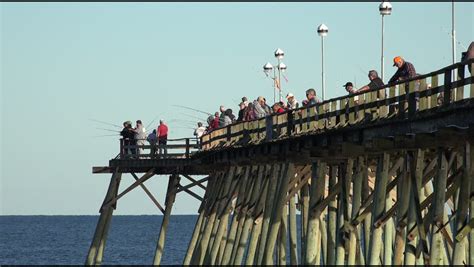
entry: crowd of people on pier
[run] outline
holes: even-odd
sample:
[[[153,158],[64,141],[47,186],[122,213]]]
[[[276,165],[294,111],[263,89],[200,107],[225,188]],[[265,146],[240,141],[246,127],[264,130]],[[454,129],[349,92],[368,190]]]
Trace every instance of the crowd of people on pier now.
[[[215,130],[237,122],[248,121],[263,118],[270,115],[283,113],[289,110],[293,110],[303,107],[312,106],[322,102],[317,96],[315,88],[310,88],[306,90],[306,98],[300,103],[292,92],[286,94],[286,101],[279,101],[270,106],[264,96],[258,96],[253,102],[244,96],[238,105],[239,109],[236,115],[231,108],[227,108],[223,105],[220,106],[218,111],[211,115],[207,119],[207,126],[204,126],[202,122],[198,122],[193,134],[198,141],[202,136]],[[141,120],[137,120],[134,129],[130,120],[123,123],[123,130],[119,133],[123,138],[124,145],[136,145],[141,146],[145,145],[145,141],[149,142],[151,146],[151,154],[162,154],[166,155],[167,150],[159,145],[166,145],[168,138],[168,126],[161,119],[159,126],[151,133],[147,135],[146,130],[142,124]],[[393,67],[398,68],[388,82],[389,85],[411,79],[419,75],[412,63],[407,61],[400,56],[393,57]],[[385,84],[378,74],[376,70],[369,70],[368,75],[369,83],[358,89],[356,89],[351,81],[345,83],[343,86],[349,95],[353,95],[385,86]],[[472,42],[467,51],[463,53],[462,61],[468,60],[474,57],[474,42]],[[143,154],[143,148],[130,149],[125,153],[132,154]],[[381,89],[377,94],[377,99],[384,99],[386,96]],[[354,104],[359,104],[357,94],[354,98]],[[443,99],[442,92],[438,97],[439,102]],[[159,150],[155,152],[156,146],[157,143]]]
[[[283,113],[289,110],[293,110],[302,107],[314,105],[321,102],[314,88],[306,89],[306,98],[300,103],[291,92],[286,95],[286,101],[278,101],[271,106],[267,104],[267,100],[262,96],[258,96],[255,100],[250,101],[244,96],[239,104],[239,110],[236,116],[231,108],[227,108],[221,105],[219,111],[207,118],[207,127],[204,127],[200,121],[194,133],[197,138],[216,129],[221,128],[236,122],[253,120],[263,118],[269,115]],[[413,64],[398,56],[393,59],[393,66],[398,69],[388,82],[390,84],[413,78],[418,75]],[[351,95],[382,87],[385,85],[376,70],[370,70],[368,74],[369,83],[358,89],[354,88],[353,82],[348,82],[343,86],[350,96]],[[384,99],[385,96],[378,92],[377,99]],[[357,104],[357,96],[355,96],[355,104]]]

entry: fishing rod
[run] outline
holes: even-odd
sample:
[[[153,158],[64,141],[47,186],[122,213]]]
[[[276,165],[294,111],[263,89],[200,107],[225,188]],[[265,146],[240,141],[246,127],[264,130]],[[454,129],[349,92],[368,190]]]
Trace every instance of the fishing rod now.
[[[109,134],[111,135],[106,135],[92,136],[90,136],[94,138],[103,137],[108,137],[115,136],[119,136],[121,135],[113,134]]]
[[[119,127],[117,128],[121,128],[123,127],[116,124],[106,122],[94,119],[89,119],[90,121],[94,121],[100,123],[106,124],[110,126]]]
[[[182,122],[195,124],[199,121],[186,120],[182,119],[175,119],[172,121],[178,122]]]
[[[174,128],[186,129],[195,130],[195,128],[183,126],[175,126]]]
[[[212,114],[207,112],[196,109],[189,107],[181,105],[172,105],[174,106],[184,108],[198,112],[208,115],[212,115]]]
[[[148,129],[152,124],[159,116],[156,116],[146,127],[145,129]]]
[[[183,115],[197,119],[201,121],[205,121],[208,119],[203,119],[197,116],[190,115],[190,114],[181,113],[179,114]]]
[[[108,131],[118,133],[120,133],[120,131],[108,129],[102,128],[94,128],[96,129]]]

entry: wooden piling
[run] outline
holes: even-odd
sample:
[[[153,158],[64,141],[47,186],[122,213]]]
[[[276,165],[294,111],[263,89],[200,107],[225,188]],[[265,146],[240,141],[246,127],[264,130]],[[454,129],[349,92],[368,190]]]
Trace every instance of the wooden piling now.
[[[374,203],[372,214],[374,221],[380,218],[383,214],[385,207],[386,195],[386,191],[388,179],[388,173],[389,163],[390,157],[388,153],[384,153],[378,158],[377,171],[377,175],[375,183],[375,195],[373,200],[375,204]],[[370,258],[369,265],[376,265],[380,264],[380,257],[382,241],[382,228],[378,227],[372,226],[372,236],[370,240]]]
[[[254,184],[253,189],[249,192],[250,198],[246,205],[243,208],[242,212],[244,216],[240,219],[243,221],[243,226],[236,250],[236,254],[232,264],[237,265],[241,265],[250,232],[254,219],[252,215],[249,211],[250,207],[255,206],[259,199],[259,196],[261,196],[261,189],[263,182],[264,166],[259,166],[257,174],[254,178]]]
[[[279,232],[278,238],[279,240],[278,245],[279,249],[278,258],[278,262],[280,266],[286,265],[286,254],[287,244],[288,214],[288,206],[285,204],[282,209],[282,214]]]
[[[294,196],[290,198],[289,205],[289,223],[290,229],[289,233],[290,245],[290,264],[293,266],[298,265],[297,241],[297,226],[296,213],[295,196]]]
[[[220,175],[216,177],[216,181],[215,186],[212,191],[206,206],[206,215],[207,219],[203,225],[203,231],[198,242],[197,247],[191,259],[191,264],[201,264],[204,260],[204,256],[207,249],[211,234],[212,231],[215,225],[216,215],[216,202],[222,194],[223,188],[231,179],[225,179],[226,175]]]
[[[301,260],[303,265],[305,263],[306,255],[306,245],[308,224],[309,208],[309,184],[304,184],[300,190],[300,193],[301,197],[298,202],[299,202],[301,209],[300,207],[301,213],[301,242],[300,240],[301,246]]]
[[[474,197],[472,197],[474,194],[474,182],[472,181],[471,180],[470,190],[469,213],[469,228],[465,228],[467,229],[471,228],[469,232],[468,243],[469,243],[468,258],[468,263],[471,267],[472,266],[474,265],[474,230],[472,230],[472,226],[471,224],[474,220]],[[470,162],[470,167],[468,172],[469,178],[469,179],[473,179],[474,175],[474,151],[473,146],[471,143],[470,150],[470,155],[467,160],[471,161]],[[474,96],[474,86],[472,83],[471,86],[471,96]],[[474,70],[474,63],[471,65]]]
[[[242,171],[242,167],[232,167],[229,171],[227,183],[221,200],[217,208],[217,212],[219,221],[213,240],[210,240],[208,249],[204,260],[204,264],[214,265],[221,244],[222,238],[227,228],[229,216],[231,209],[232,201],[231,203],[232,196],[234,193],[232,189],[232,185],[234,185],[239,181],[235,178]]]
[[[272,167],[271,175],[269,179],[269,189],[267,193],[265,204],[261,234],[259,247],[257,257],[257,265],[262,265],[263,263],[264,256],[267,238],[269,232],[270,220],[273,210],[273,206],[279,178],[279,174],[281,166],[275,163]]]
[[[269,186],[269,177],[271,173],[270,165],[267,165],[265,172],[264,183],[262,193],[254,210],[252,215],[253,219],[253,225],[249,245],[246,262],[245,261],[245,265],[253,265],[255,260],[255,256],[257,251],[257,247],[259,239],[262,229],[263,211],[267,197],[268,190]]]
[[[412,152],[405,153],[405,157],[404,166],[403,165],[402,172],[398,174],[401,176],[397,185],[397,216],[395,234],[395,244],[393,260],[394,265],[403,265],[403,253],[405,250],[405,237],[406,233],[405,229],[406,223],[405,223],[407,215],[410,197],[410,176],[412,172],[411,166],[415,166],[412,163],[415,159]]]
[[[458,203],[456,213],[456,220],[455,227],[456,235],[465,227],[467,226],[466,222],[468,218],[469,203],[468,201],[470,197],[472,180],[471,182],[472,175],[470,178],[471,170],[471,161],[472,145],[467,141],[464,147],[463,168],[463,172],[461,184],[459,190]],[[460,265],[467,264],[465,254],[465,242],[463,242],[465,237],[464,236],[459,238],[461,239],[455,238],[454,241],[454,250],[452,262],[453,265]],[[471,217],[473,211],[471,209]]]
[[[337,202],[337,198],[333,198],[329,203],[328,207],[327,224],[328,225],[327,230],[327,265],[334,265],[336,262],[336,239],[337,217],[337,209],[338,211]],[[329,184],[328,189],[330,194],[334,189],[335,191],[335,186],[337,182],[337,172],[338,170],[337,165],[330,165],[329,168]]]
[[[212,175],[208,181],[208,182],[203,200],[198,210],[199,216],[194,229],[192,237],[188,245],[188,248],[185,257],[183,261],[183,265],[189,265],[191,262],[192,257],[194,253],[196,246],[200,237],[201,236],[205,219],[205,214],[204,210],[206,202],[207,202],[212,190],[215,183],[216,179],[212,179]]]
[[[355,219],[359,212],[361,204],[362,191],[363,173],[363,169],[365,168],[364,159],[363,157],[358,157],[357,164],[356,173],[354,174],[352,204],[351,217],[351,221]],[[348,261],[347,262],[348,265],[355,265],[356,261],[357,247],[361,244],[357,244],[357,238],[360,234],[360,227],[347,224],[350,230],[349,237]],[[359,256],[362,257],[362,255]]]
[[[197,244],[198,236],[200,231],[204,216],[204,212],[200,212],[194,229],[192,237],[188,246],[188,247],[183,263],[183,265],[189,265],[191,260],[192,255],[195,248],[196,242]]]
[[[111,178],[107,192],[100,210],[100,216],[96,228],[93,239],[90,246],[86,260],[85,265],[91,265],[96,264],[97,257],[98,251],[100,246],[102,246],[102,251],[105,244],[106,233],[104,236],[104,231],[107,224],[109,224],[112,216],[114,207],[109,206],[103,209],[104,204],[107,203],[116,197],[120,182],[121,178],[121,173],[117,167]],[[99,260],[102,261],[101,257]]]
[[[444,261],[443,256],[444,251],[443,242],[443,237],[440,231],[443,223],[443,219],[445,199],[445,195],[447,172],[447,162],[444,149],[438,149],[438,172],[435,177],[434,188],[434,197],[432,203],[433,217],[432,223],[430,260],[430,265],[442,265]]]
[[[366,217],[363,222],[364,242],[364,252],[365,262],[368,263],[369,261],[370,254],[369,250],[371,233],[371,228],[372,214],[369,213]],[[369,177],[368,172],[369,174],[369,166],[367,157],[364,157],[364,162],[365,160],[366,164],[363,170],[363,174],[362,193],[362,203],[363,203],[368,199],[371,194],[370,195]]]
[[[285,163],[282,167],[278,191],[276,197],[274,209],[271,219],[270,224],[270,228],[268,232],[267,240],[265,246],[265,250],[263,259],[263,264],[269,265],[273,263],[273,253],[275,248],[275,244],[280,226],[283,208],[286,201],[286,197],[288,189],[288,184],[290,177],[294,177],[294,167],[293,163]]]
[[[241,180],[239,189],[236,202],[236,208],[233,213],[232,220],[229,232],[227,236],[227,239],[222,258],[221,262],[219,264],[223,265],[227,265],[231,263],[231,259],[233,248],[235,244],[236,240],[237,230],[239,222],[238,220],[242,203],[244,203],[245,196],[248,180],[248,174],[243,176],[243,179]],[[247,167],[248,170],[251,167]]]
[[[318,160],[312,164],[312,172],[310,190],[310,192],[308,222],[305,245],[306,249],[304,264],[313,265],[320,265],[320,246],[319,227],[321,210],[315,210],[314,208],[317,204],[323,200],[324,196],[325,175],[326,171],[326,163],[325,163]]]
[[[166,233],[169,222],[169,218],[171,214],[172,207],[174,203],[176,194],[177,186],[180,179],[178,175],[171,175],[169,180],[166,199],[165,204],[165,213],[164,213],[157,245],[153,262],[153,265],[160,265],[164,249],[165,243]]]
[[[244,200],[240,206],[239,210],[237,231],[236,234],[230,260],[230,262],[232,265],[236,258],[237,252],[239,250],[242,234],[244,230],[246,220],[248,216],[247,211],[249,205],[255,188],[260,179],[253,179],[252,175],[249,173],[248,181],[248,185],[244,192],[245,195]],[[247,223],[247,227],[251,227],[249,223]],[[252,166],[251,174],[254,171]],[[243,251],[242,254],[243,256]]]

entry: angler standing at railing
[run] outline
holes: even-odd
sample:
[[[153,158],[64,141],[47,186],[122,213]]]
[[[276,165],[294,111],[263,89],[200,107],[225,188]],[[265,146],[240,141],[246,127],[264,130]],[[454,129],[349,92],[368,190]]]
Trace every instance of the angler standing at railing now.
[[[123,146],[132,146],[136,145],[135,138],[134,140],[134,135],[135,135],[133,131],[131,122],[129,121],[127,121],[123,123],[123,127],[124,127],[120,133],[120,134],[123,138],[122,137]],[[123,152],[122,150],[121,153],[126,154],[135,154],[135,149],[133,148],[125,148]]]
[[[220,108],[219,125],[219,127],[224,127],[225,125],[225,113],[226,111],[225,106],[221,105]]]
[[[397,67],[398,68],[396,72],[391,78],[388,83],[389,84],[390,84],[394,82],[401,81],[411,78],[413,78],[417,76],[415,68],[412,63],[405,61],[402,57],[398,56],[393,59],[394,64],[392,65]]]
[[[168,128],[166,124],[165,124],[163,120],[160,120],[160,124],[157,129],[157,134],[159,149],[159,153],[161,156],[163,150],[165,158],[167,154],[167,148],[161,146],[166,146],[167,142]]]
[[[306,91],[306,95],[307,99],[302,101],[303,105],[304,106],[308,106],[313,105],[320,102],[316,97],[316,93],[315,89],[311,88],[307,90]]]
[[[292,93],[288,93],[286,97],[287,101],[288,99],[287,105],[288,109],[293,110],[299,108],[299,104],[298,102]]]
[[[139,146],[144,146],[147,135],[146,134],[146,130],[144,126],[143,127],[142,122],[141,120],[137,120],[136,122],[136,126],[133,130],[133,131],[135,134],[134,138],[135,136],[136,144]],[[137,150],[136,149],[138,155],[143,154],[143,149],[142,147],[138,147]]]
[[[271,110],[266,103],[265,98],[262,96],[260,96],[253,102],[255,114],[256,118],[263,118],[271,113]]]

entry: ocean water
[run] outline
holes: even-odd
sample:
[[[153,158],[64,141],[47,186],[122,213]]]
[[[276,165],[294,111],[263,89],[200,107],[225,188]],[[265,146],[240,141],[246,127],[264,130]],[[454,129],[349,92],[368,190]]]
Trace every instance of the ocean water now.
[[[84,264],[99,216],[0,216],[0,265],[15,264],[21,265],[40,264]],[[106,245],[103,264],[152,264],[157,241],[161,225],[162,216],[114,216],[112,222]],[[162,264],[182,264],[198,215],[171,215],[168,227]]]

